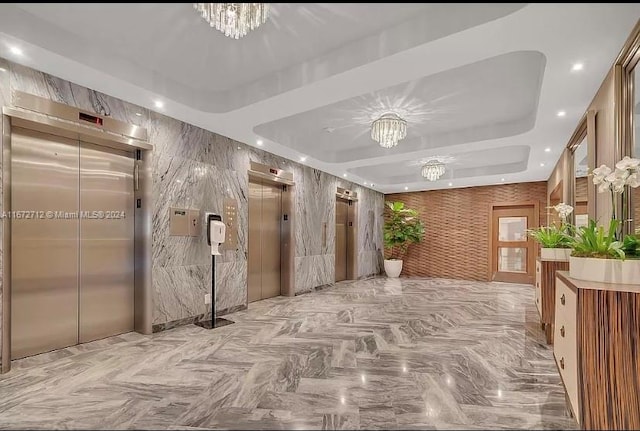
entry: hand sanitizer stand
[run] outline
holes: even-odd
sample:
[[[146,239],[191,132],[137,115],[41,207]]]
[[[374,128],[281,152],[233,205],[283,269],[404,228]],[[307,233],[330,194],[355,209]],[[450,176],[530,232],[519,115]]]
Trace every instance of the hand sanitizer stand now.
[[[198,326],[208,329],[212,329],[228,325],[235,322],[225,319],[216,317],[216,300],[215,277],[215,256],[221,254],[218,249],[219,245],[224,243],[225,235],[225,227],[220,215],[208,213],[206,222],[207,224],[207,241],[211,248],[211,263],[212,267],[211,286],[211,319],[194,323]]]

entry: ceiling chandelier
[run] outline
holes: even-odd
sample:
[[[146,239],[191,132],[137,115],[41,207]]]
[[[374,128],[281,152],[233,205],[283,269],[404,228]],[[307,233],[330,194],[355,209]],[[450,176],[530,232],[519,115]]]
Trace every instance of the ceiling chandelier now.
[[[269,3],[194,3],[194,7],[211,26],[222,32],[226,36],[236,39],[243,37],[251,30],[255,29],[267,21],[269,13]]]
[[[399,141],[406,137],[406,121],[394,113],[387,113],[376,119],[372,124],[371,135],[372,139],[378,142],[383,148],[391,148],[397,145]]]
[[[438,160],[431,160],[424,164],[421,171],[422,176],[430,181],[435,181],[439,179],[445,172],[445,165]]]

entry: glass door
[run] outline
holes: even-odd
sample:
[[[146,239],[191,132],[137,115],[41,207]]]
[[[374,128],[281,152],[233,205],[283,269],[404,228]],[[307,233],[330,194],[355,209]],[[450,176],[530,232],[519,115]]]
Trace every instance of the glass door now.
[[[493,207],[492,216],[492,280],[497,281],[532,284],[534,276],[535,256],[535,243],[527,236],[527,230],[535,226],[535,206],[524,206]]]

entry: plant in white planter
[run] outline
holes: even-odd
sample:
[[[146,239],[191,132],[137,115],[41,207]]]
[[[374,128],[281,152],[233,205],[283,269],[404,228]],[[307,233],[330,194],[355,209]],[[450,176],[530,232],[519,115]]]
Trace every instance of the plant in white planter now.
[[[422,221],[418,218],[418,214],[416,210],[406,208],[404,202],[386,202],[388,213],[384,226],[384,235],[385,255],[384,266],[387,277],[398,278],[402,270],[403,261],[402,260],[410,244],[420,242],[424,236],[424,227]]]
[[[622,222],[619,218],[624,212],[624,208],[621,215],[617,210],[617,195],[623,195],[621,202],[625,203],[624,194],[628,189],[640,186],[640,160],[626,157],[617,163],[614,170],[603,165],[593,171],[593,181],[598,187],[599,193],[610,191],[612,203],[612,216],[607,233],[602,226],[598,227],[592,219],[587,226],[579,229],[570,259],[570,276],[574,278],[589,281],[626,284],[640,284],[640,238],[632,235],[622,236]]]
[[[611,219],[609,228],[606,232],[602,226],[597,226],[596,221],[590,220],[588,226],[580,228],[573,246],[573,251],[570,258],[570,277],[582,280],[610,283],[631,284],[640,284],[640,239],[632,235],[627,235],[623,241],[616,240],[615,236],[620,224],[619,220]]]
[[[560,227],[552,225],[529,230],[529,235],[537,242],[541,244],[541,258],[544,260],[569,261],[575,228],[571,224],[567,223],[567,218],[573,211],[573,206],[561,203],[551,208],[557,211],[560,217],[561,223]]]

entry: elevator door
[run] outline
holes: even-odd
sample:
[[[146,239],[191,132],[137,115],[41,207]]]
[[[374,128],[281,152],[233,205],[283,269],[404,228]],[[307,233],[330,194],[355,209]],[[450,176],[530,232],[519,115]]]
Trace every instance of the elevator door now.
[[[72,214],[78,211],[79,171],[78,142],[60,137],[14,128],[11,138],[12,151],[11,178],[11,199],[13,212],[11,223],[12,247],[11,270],[11,334],[12,359],[19,358],[76,344],[78,340],[78,268],[79,260],[77,219],[54,218],[55,211]]]
[[[134,160],[127,153],[86,143],[80,143],[80,210],[91,216],[80,218],[80,295],[79,342],[86,342],[134,330],[134,200],[133,180]]]
[[[338,198],[336,201],[336,226],[335,249],[335,281],[347,280],[348,232],[348,201]]]
[[[248,282],[248,292],[249,302],[260,300],[280,295],[281,279],[281,219],[282,213],[281,190],[279,186],[252,180],[249,184],[249,225]]]
[[[15,216],[12,221],[12,316],[12,360],[133,330],[134,281],[133,228],[133,160],[128,154],[34,131],[15,128],[12,134],[12,173],[11,202]]]

